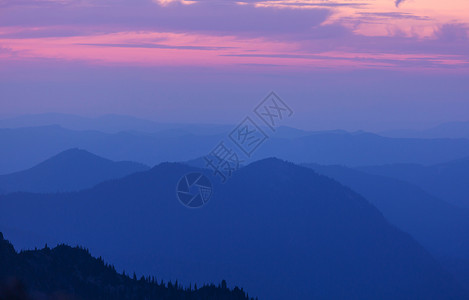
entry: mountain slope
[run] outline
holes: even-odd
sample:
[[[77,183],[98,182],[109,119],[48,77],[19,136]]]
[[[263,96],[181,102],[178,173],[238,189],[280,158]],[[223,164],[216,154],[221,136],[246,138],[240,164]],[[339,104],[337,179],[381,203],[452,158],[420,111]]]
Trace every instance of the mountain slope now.
[[[396,164],[377,166],[360,167],[358,169],[369,173],[403,180],[414,184],[431,194],[448,202],[461,207],[469,208],[469,158],[461,159],[429,166],[425,166],[414,164]]]
[[[66,299],[182,299],[224,299],[228,300],[249,299],[242,290],[236,287],[232,290],[228,289],[225,281],[217,287],[205,285],[199,289],[186,289],[171,283],[166,284],[156,282],[154,277],[141,277],[139,281],[124,274],[118,274],[113,266],[108,265],[100,258],[96,259],[90,255],[89,251],[79,247],[71,247],[62,244],[52,249],[46,247],[42,250],[24,251],[17,253],[11,244],[3,238],[3,234],[0,231],[0,299],[8,300],[13,299]]]
[[[70,149],[60,153],[29,169],[11,174],[4,175],[0,175],[0,189],[3,193],[16,192],[20,191],[25,192],[33,192],[42,193],[75,191],[91,187],[101,182],[106,180],[119,178],[135,172],[143,171],[149,169],[144,165],[132,162],[114,162],[110,160],[102,158],[84,150],[76,149]]]
[[[351,188],[362,195],[380,210],[389,221],[404,231],[409,233],[436,256],[443,259],[448,260],[448,258],[469,261],[469,210],[461,209],[435,197],[430,195],[418,187],[407,182],[383,176],[373,175],[353,169],[340,166],[323,166],[315,164],[304,164],[317,172],[332,178]],[[469,287],[469,280],[466,285]]]
[[[464,299],[465,295],[461,288],[419,244],[408,235],[390,225],[378,210],[357,194],[336,182],[305,168],[275,159],[266,159],[249,165],[234,173],[233,177],[224,185],[219,184],[218,178],[212,178],[215,194],[208,204],[200,209],[186,209],[175,198],[175,186],[183,174],[199,170],[185,165],[165,163],[145,172],[134,174],[123,179],[103,183],[89,190],[73,193],[56,195],[14,194],[0,197],[0,228],[13,227],[32,232],[48,233],[58,240],[73,244],[87,244],[93,252],[116,262],[118,268],[133,269],[146,274],[157,273],[164,278],[177,278],[187,283],[196,279],[203,282],[219,281],[223,278],[245,288],[262,299]]]

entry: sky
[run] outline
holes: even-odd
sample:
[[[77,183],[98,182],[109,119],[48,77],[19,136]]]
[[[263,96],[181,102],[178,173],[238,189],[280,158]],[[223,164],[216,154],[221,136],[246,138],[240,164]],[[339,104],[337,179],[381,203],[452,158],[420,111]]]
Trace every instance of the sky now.
[[[105,114],[126,114],[164,122],[236,123],[246,115],[271,91],[276,91],[296,112],[289,125],[306,129],[386,130],[400,128],[426,128],[446,121],[469,121],[469,2],[465,0],[314,0],[244,1],[210,0],[0,0],[0,117],[49,112],[71,113],[90,116]]]

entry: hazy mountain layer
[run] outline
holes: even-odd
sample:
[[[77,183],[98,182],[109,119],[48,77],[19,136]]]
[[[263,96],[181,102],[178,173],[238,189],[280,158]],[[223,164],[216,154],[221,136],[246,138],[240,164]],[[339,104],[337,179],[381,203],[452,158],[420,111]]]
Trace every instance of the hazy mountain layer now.
[[[399,179],[412,183],[420,187],[427,192],[459,207],[464,207],[469,209],[469,157],[466,158],[429,166],[425,166],[414,164],[397,164],[377,166],[361,167],[359,169],[368,173]]]
[[[152,166],[159,163],[169,161],[185,161],[206,155],[222,141],[229,142],[230,129],[226,133],[210,134],[202,134],[165,132],[155,133],[123,132],[111,134],[94,131],[77,131],[65,129],[57,126],[10,129],[0,129],[0,139],[2,143],[0,150],[0,175],[29,168],[62,151],[72,148],[81,148],[103,157],[117,161],[133,161]],[[274,156],[299,163],[310,162],[325,164],[342,164],[352,166],[374,165],[396,163],[409,163],[434,164],[469,156],[469,140],[459,139],[394,139],[363,132],[353,133],[338,131],[317,132],[308,134],[290,129],[279,130],[279,136],[267,130],[268,139],[258,147],[250,159],[255,160]],[[232,148],[242,154],[241,150],[232,144]]]

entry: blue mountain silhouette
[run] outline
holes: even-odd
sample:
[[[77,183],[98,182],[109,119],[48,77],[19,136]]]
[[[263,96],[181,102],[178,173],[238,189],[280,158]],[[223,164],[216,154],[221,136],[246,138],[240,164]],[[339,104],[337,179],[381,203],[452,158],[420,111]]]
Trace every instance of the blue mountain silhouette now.
[[[271,158],[253,163],[237,171],[226,184],[220,184],[217,177],[211,177],[214,187],[214,194],[210,202],[200,209],[186,209],[176,198],[176,185],[181,176],[190,172],[209,172],[178,163],[163,163],[147,171],[134,174],[122,179],[105,182],[91,189],[74,193],[45,195],[20,193],[0,196],[0,228],[11,228],[50,236],[49,245],[56,241],[86,245],[95,253],[115,262],[118,269],[132,269],[145,274],[155,274],[166,280],[178,278],[187,284],[195,279],[202,282],[216,282],[224,279],[247,290],[263,299],[465,299],[466,295],[456,280],[444,270],[428,252],[409,235],[389,224],[380,212],[366,200],[348,188],[307,168]],[[10,232],[11,239],[15,241],[14,231]],[[20,248],[34,246],[22,244]]]
[[[24,192],[35,192],[42,193],[75,191],[91,187],[103,181],[111,179],[116,179],[132,173],[149,169],[147,166],[137,163],[131,162],[115,162],[95,155],[84,150],[74,148],[62,152],[27,170],[5,175],[0,175],[0,189],[3,193],[23,191]]]

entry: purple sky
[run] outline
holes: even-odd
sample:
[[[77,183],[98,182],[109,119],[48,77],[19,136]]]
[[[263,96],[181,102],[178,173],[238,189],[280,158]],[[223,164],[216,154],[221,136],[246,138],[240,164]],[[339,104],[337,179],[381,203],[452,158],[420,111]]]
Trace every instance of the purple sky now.
[[[376,130],[408,127],[421,128],[447,121],[467,121],[469,108],[469,4],[467,0],[421,1],[366,0],[362,1],[251,1],[239,2],[224,0],[191,1],[109,0],[0,0],[0,116],[10,116],[29,113],[60,112],[85,115],[126,114],[167,122],[237,123],[271,90],[276,91],[296,112],[289,125],[310,129],[330,129],[334,128]]]

